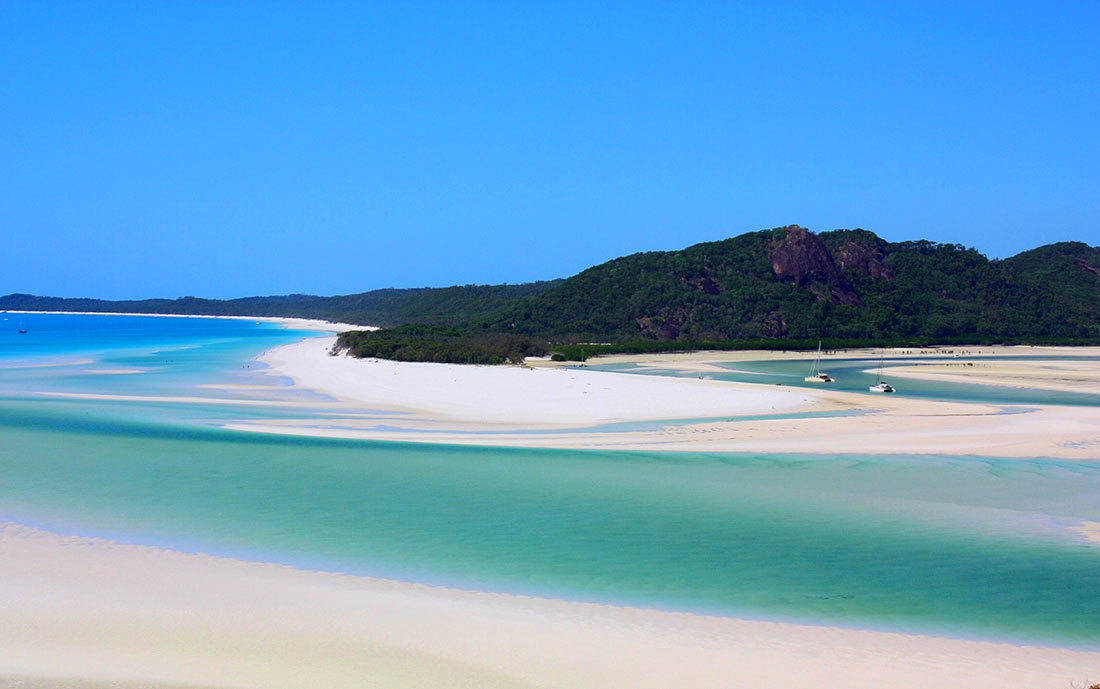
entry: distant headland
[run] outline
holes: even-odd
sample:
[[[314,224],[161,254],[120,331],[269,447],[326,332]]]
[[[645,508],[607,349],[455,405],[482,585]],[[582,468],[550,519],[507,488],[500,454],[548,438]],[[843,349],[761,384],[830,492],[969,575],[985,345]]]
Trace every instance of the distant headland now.
[[[129,301],[60,298],[15,294],[0,297],[0,309],[16,310],[292,317],[381,326],[381,332],[343,337],[340,345],[350,351],[410,360],[498,362],[553,350],[569,360],[612,351],[642,352],[710,348],[809,348],[822,339],[829,346],[979,343],[1100,344],[1100,249],[1080,242],[1051,243],[1002,260],[990,260],[971,247],[922,241],[888,242],[863,229],[815,232],[793,225],[690,246],[682,250],[638,253],[608,261],[566,279],[511,285],[470,285],[438,288],[386,289],[329,297],[298,294],[221,300],[191,297]]]

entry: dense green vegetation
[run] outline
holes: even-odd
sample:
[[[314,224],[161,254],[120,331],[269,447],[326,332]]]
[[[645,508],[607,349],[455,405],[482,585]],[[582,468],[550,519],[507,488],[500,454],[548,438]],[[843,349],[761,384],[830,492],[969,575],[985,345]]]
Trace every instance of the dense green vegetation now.
[[[517,304],[492,322],[496,328],[544,336],[559,341],[716,341],[767,338],[798,339],[834,338],[855,339],[921,338],[927,340],[958,338],[1100,338],[1100,250],[1078,242],[1049,245],[1004,261],[990,261],[972,248],[921,241],[890,244],[866,231],[836,231],[814,235],[798,228],[779,228],[669,252],[650,252],[624,257],[589,269]]]
[[[413,360],[481,361],[484,357],[506,360],[532,343],[552,347],[568,358],[580,358],[580,342],[604,342],[602,347],[587,345],[585,351],[661,351],[706,348],[807,349],[820,338],[838,345],[896,344],[903,346],[961,343],[1083,343],[1100,341],[1100,248],[1077,242],[1052,243],[1004,260],[990,260],[970,247],[921,241],[890,243],[863,229],[815,233],[793,226],[755,232],[674,251],[639,253],[609,261],[564,280],[514,285],[384,290],[334,297],[295,295],[218,301],[191,298],[122,302],[9,295],[0,299],[1,309],[97,311],[307,317],[388,327],[414,322],[459,330],[420,327],[362,337],[364,355]],[[503,338],[503,334],[519,336],[523,346]]]
[[[402,361],[471,364],[522,363],[526,356],[545,356],[548,352],[547,343],[534,338],[494,332],[471,333],[456,328],[422,325],[404,325],[393,328],[374,331],[353,331],[341,333],[333,349],[334,354],[345,352],[360,358],[372,357]]]

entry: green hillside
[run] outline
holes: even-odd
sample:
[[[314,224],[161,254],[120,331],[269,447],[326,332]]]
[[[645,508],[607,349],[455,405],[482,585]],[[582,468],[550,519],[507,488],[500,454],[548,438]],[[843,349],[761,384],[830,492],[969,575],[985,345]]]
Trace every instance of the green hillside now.
[[[595,266],[565,280],[513,285],[381,290],[334,297],[299,295],[221,300],[192,298],[117,302],[13,295],[0,298],[0,309],[52,310],[304,317],[389,327],[410,324],[434,325],[344,342],[349,350],[371,356],[463,361],[507,359],[539,342],[567,351],[571,342],[631,343],[636,351],[674,347],[735,346],[750,341],[804,347],[820,338],[836,343],[881,342],[957,343],[961,341],[1066,342],[1100,341],[1100,248],[1074,242],[1052,243],[1004,260],[992,260],[963,245],[915,241],[890,243],[863,229],[814,233],[794,225],[691,246],[678,251],[636,253]],[[494,333],[520,336],[520,340],[486,336]]]
[[[820,337],[850,339],[997,337],[1100,338],[1100,249],[1077,243],[1054,244],[1002,261],[991,261],[975,250],[958,245],[918,241],[889,243],[864,230],[840,230],[818,234],[793,226],[743,235],[722,241],[695,245],[680,251],[638,253],[595,266],[513,306],[491,322],[492,327],[564,341],[591,340],[611,341],[660,340],[709,341],[766,338],[810,339]]]

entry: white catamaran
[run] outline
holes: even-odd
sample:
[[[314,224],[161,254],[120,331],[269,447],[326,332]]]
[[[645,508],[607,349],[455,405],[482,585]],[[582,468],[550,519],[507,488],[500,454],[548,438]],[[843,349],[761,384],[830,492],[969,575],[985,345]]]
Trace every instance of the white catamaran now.
[[[822,383],[827,383],[834,382],[834,379],[826,373],[820,371],[821,343],[819,339],[819,345],[816,358],[815,359],[810,374],[803,379],[807,382]]]
[[[895,392],[895,388],[882,379],[883,365],[883,353],[880,351],[880,364],[878,372],[878,382],[874,385],[869,386],[869,391],[880,393],[891,393]]]

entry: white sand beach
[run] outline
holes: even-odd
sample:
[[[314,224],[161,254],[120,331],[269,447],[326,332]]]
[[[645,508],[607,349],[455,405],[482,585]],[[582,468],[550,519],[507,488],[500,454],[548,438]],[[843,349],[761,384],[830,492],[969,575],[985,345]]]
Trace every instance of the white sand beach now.
[[[1100,675],[1100,653],[841,628],[715,617],[458,590],[325,573],[50,533],[25,526],[2,524],[0,538],[0,685],[33,689],[72,687],[234,687],[240,689],[333,689],[371,687],[557,689],[778,688],[808,684],[823,689],[961,689],[965,688],[1064,689]]]
[[[400,363],[329,355],[334,338],[313,338],[271,350],[260,357],[272,374],[292,379],[295,386],[330,395],[354,408],[404,412],[393,424],[358,418],[320,424],[303,417],[230,423],[238,430],[337,437],[490,445],[639,450],[808,453],[937,454],[1094,459],[1100,458],[1100,413],[1094,407],[1000,405],[937,401],[700,379],[647,376],[562,367],[536,361],[536,368]],[[806,354],[755,352],[703,352],[683,354],[608,357],[599,363],[627,362],[706,375],[716,362],[768,358],[806,358]],[[1089,390],[1092,362],[1080,361],[1081,366],[1032,366],[1026,374],[1041,388],[1052,372],[1063,379],[1071,371],[1078,371],[1079,390]],[[991,366],[1001,357],[1018,354],[1020,348],[984,348],[964,351]],[[698,420],[608,431],[591,426],[677,419]],[[1096,348],[1056,348],[1051,355],[1076,357],[1100,354]],[[846,359],[862,355],[871,364],[879,352],[844,352]],[[934,359],[926,353],[889,353],[893,356]],[[802,412],[826,413],[802,419],[782,415]],[[906,367],[909,375],[924,375],[924,366]]]
[[[409,412],[425,418],[458,422],[468,427],[510,425],[552,426],[678,418],[689,418],[784,411],[814,403],[813,398],[802,392],[762,388],[739,394],[721,381],[651,377],[566,368],[527,368],[516,366],[482,366],[400,362],[329,355],[334,338],[312,338],[271,350],[258,358],[275,374],[289,376],[298,384],[347,401],[376,409]]]

